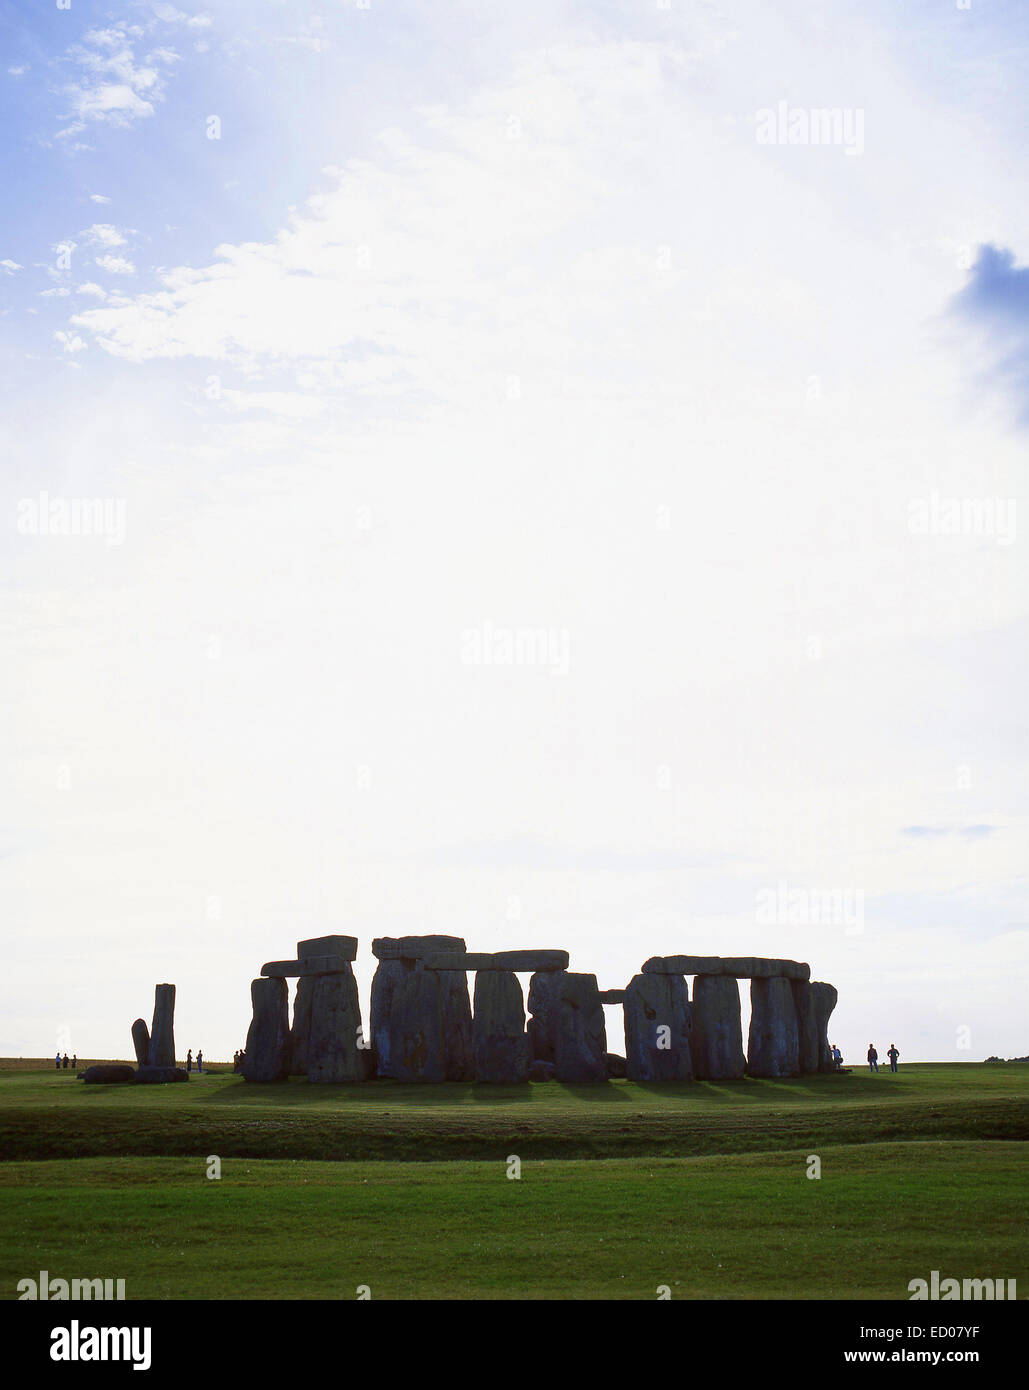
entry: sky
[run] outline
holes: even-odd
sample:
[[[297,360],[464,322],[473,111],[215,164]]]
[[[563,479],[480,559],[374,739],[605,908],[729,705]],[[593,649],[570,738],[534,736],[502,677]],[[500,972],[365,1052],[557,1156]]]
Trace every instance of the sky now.
[[[1026,445],[1029,428],[1029,208],[1025,7],[1001,1],[528,0],[515,6],[401,0],[30,5],[0,4],[0,381],[0,753],[4,766],[0,874],[7,967],[0,976],[0,1056],[131,1057],[130,1022],[151,1015],[155,982],[177,984],[176,1046],[224,1060],[246,1040],[252,979],[306,936],[353,934],[366,1020],[374,936],[435,932],[464,936],[470,950],[556,946],[607,989],[622,987],[654,954],[754,955],[800,959],[840,991],[829,1034],[850,1061],[895,1042],[903,1060],[970,1061],[1026,1054],[1027,681]],[[608,1008],[609,1045],[622,1049],[620,1009]]]

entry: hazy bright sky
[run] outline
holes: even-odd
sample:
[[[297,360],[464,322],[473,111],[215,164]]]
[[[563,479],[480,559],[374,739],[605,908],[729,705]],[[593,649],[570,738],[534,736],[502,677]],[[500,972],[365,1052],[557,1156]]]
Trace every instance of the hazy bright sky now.
[[[331,3],[2,5],[0,282],[3,812],[0,875],[5,944],[0,1055],[131,1056],[130,1022],[150,1015],[156,981],[178,984],[177,1045],[226,1059],[247,1035],[250,979],[307,935],[356,934],[366,1020],[374,935],[458,933],[473,950],[562,946],[607,989],[622,986],[651,954],[751,954],[800,958],[841,994],[829,1032],[849,1060],[895,1041],[904,1060],[969,1060],[1028,1053],[1026,440],[1029,421],[1028,13],[1016,1],[565,0]],[[78,499],[101,500],[102,534],[53,534]],[[843,910],[805,926],[824,892]],[[839,114],[815,141],[811,111]],[[621,1048],[620,1010],[608,1010],[612,1048]]]

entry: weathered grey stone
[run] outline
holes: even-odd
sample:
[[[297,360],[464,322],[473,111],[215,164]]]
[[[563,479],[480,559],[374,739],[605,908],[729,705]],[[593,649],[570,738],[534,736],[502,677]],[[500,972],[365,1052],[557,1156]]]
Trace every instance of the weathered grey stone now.
[[[393,1077],[391,1017],[395,991],[404,975],[414,970],[413,963],[395,959],[381,959],[372,980],[370,999],[370,1021],[372,1054],[376,1075],[383,1078]]]
[[[559,1009],[560,975],[554,972],[540,972],[532,975],[529,982],[528,997],[529,1018],[527,1028],[531,1057],[535,1060],[542,1060],[552,1064],[556,1057],[556,1045],[557,1023]]]
[[[310,956],[300,960],[267,962],[263,965],[261,971],[262,976],[272,978],[284,978],[314,976],[328,974],[345,973],[353,958],[345,955],[324,955],[320,956]]]
[[[819,1049],[818,1024],[814,1010],[813,985],[808,981],[795,981],[791,982],[794,1005],[797,1017],[798,1037],[798,1068],[801,1075],[817,1073],[819,1069]]]
[[[697,1079],[719,1080],[743,1078],[746,1065],[742,1042],[741,1009],[739,988],[735,977],[722,975],[697,975],[694,981],[693,1024],[691,1039],[691,1052],[694,1074]]]
[[[413,935],[396,938],[374,938],[371,947],[373,955],[380,961],[395,960],[419,960],[431,955],[460,951],[465,952],[466,944],[463,938],[439,934]]]
[[[529,1043],[526,1035],[522,990],[515,972],[490,970],[475,974],[473,1025],[473,1056],[476,1081],[499,1084],[519,1084],[527,1081],[529,1069]],[[439,979],[435,972],[424,972],[427,978]]]
[[[799,1071],[799,1045],[797,1017],[790,980],[783,978],[754,978],[751,984],[751,1020],[748,1044],[747,1073],[753,1077],[776,1078],[795,1076]]]
[[[131,1032],[137,1062],[139,1066],[147,1065],[149,1061],[150,1035],[144,1019],[138,1019],[133,1022]]]
[[[174,984],[158,984],[155,988],[155,1003],[147,1064],[156,1067],[175,1066],[175,1051],[173,1026],[176,988]]]
[[[87,1068],[78,1077],[88,1084],[97,1084],[130,1083],[136,1081],[136,1072],[130,1065],[116,1064],[96,1064]]]
[[[442,988],[439,975],[434,972],[411,970],[402,975],[394,990],[390,1015],[389,1074],[398,1080],[412,1082],[441,1082],[445,1080],[446,1070],[442,1009]]]
[[[556,1079],[556,1067],[554,1063],[536,1059],[530,1063],[528,1078],[530,1082],[544,1082]]]
[[[641,974],[634,976],[625,989],[624,1011],[626,1051],[626,1074],[629,1080],[644,1082],[678,1082],[691,1080],[693,1076],[690,1042],[691,1018],[686,981],[681,975]]]
[[[446,952],[426,956],[421,963],[424,968],[442,971],[474,971],[503,970],[523,973],[566,970],[569,962],[568,952],[560,950],[514,950],[495,953]]]
[[[627,1076],[627,1059],[619,1054],[607,1053],[606,1057],[608,1078],[623,1079]]]
[[[253,981],[251,987],[253,1014],[247,1037],[242,1073],[247,1082],[271,1083],[288,1079],[290,1057],[288,1011],[288,987],[284,978],[260,978]]]
[[[189,1082],[189,1076],[184,1068],[163,1066],[149,1066],[141,1066],[136,1070],[134,1079],[137,1083],[148,1084],[163,1084],[173,1082]]]
[[[310,1005],[310,1027],[307,1050],[306,1067],[308,1079],[313,1083],[342,1083],[366,1080],[369,1068],[365,1051],[357,1045],[361,1021],[357,984],[349,965],[346,971],[317,976]]]
[[[359,943],[357,938],[343,935],[330,935],[297,942],[297,957],[301,960],[326,956],[340,957],[349,962],[353,962],[357,957]]]
[[[607,1005],[615,1005],[624,1004],[625,998],[625,989],[612,989],[599,991],[600,1003]]]
[[[290,1052],[289,1071],[291,1075],[305,1075],[307,1071],[307,1055],[311,1026],[311,1007],[318,976],[301,976],[298,981],[294,999],[293,1022],[290,1034]]]
[[[440,976],[445,1081],[452,1082],[471,1081],[474,1077],[473,1036],[473,1018],[466,973],[449,971]]]
[[[607,1078],[605,1018],[595,974],[564,971],[554,977],[560,981],[555,1042],[555,1058],[558,1080],[578,1084],[606,1082]]]
[[[810,968],[807,964],[793,961],[761,958],[681,956],[653,957],[646,961],[641,969],[643,973],[721,976],[731,976],[735,978],[782,978],[806,980],[810,978]]]
[[[818,1071],[823,1072],[833,1072],[835,1068],[827,1034],[829,1018],[835,1007],[838,1000],[838,993],[833,985],[823,982],[812,982],[811,987],[811,1000],[814,1019],[814,1031],[817,1039],[818,1055]]]

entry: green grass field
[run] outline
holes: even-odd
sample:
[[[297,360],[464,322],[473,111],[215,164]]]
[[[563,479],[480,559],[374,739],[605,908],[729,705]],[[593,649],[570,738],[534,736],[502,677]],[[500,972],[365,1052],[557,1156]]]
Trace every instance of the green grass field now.
[[[676,1298],[907,1299],[909,1281],[936,1270],[961,1277],[1017,1278],[1029,1293],[1029,1258],[1024,1215],[1029,1188],[1029,1065],[914,1065],[899,1072],[683,1086],[643,1086],[619,1080],[600,1087],[404,1086],[390,1081],[361,1086],[249,1086],[233,1075],[194,1077],[187,1085],[86,1087],[67,1072],[0,1071],[0,1293],[10,1299],[25,1276],[125,1278],[129,1298],[352,1298],[366,1285],[374,1298],[653,1299],[665,1284]],[[222,1158],[222,1178],[207,1178],[207,1157]],[[806,1177],[811,1153],[821,1159],[821,1178]],[[511,1155],[521,1158],[521,1178],[507,1177]]]

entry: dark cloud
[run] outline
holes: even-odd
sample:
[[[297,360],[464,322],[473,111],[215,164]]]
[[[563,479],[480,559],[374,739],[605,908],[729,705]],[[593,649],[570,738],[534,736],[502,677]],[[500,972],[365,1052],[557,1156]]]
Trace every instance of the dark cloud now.
[[[985,351],[993,359],[987,378],[1015,397],[1019,424],[1029,428],[1029,266],[1016,266],[1014,252],[1005,247],[986,244],[979,247],[977,259],[970,272],[969,283],[952,299],[951,310],[959,318],[982,329]]]

